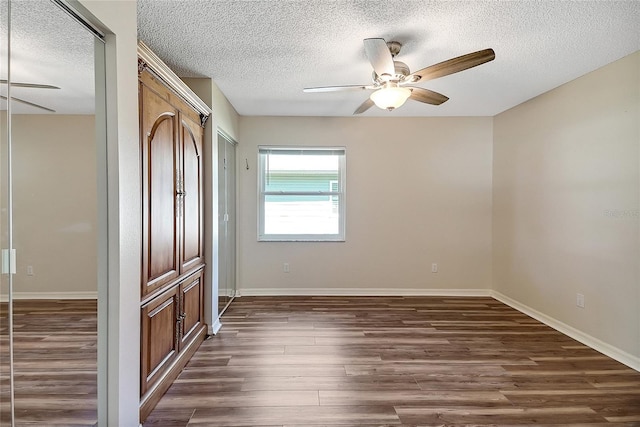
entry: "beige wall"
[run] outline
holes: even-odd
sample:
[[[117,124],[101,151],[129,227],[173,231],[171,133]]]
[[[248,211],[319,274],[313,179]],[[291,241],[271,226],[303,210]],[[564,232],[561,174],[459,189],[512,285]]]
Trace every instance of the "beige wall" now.
[[[239,117],[234,108],[210,78],[183,78],[183,80],[205,103],[210,106],[213,112],[206,125],[204,138],[205,148],[203,162],[204,166],[205,194],[204,202],[205,218],[205,254],[207,267],[205,271],[205,302],[205,318],[209,326],[209,333],[215,333],[221,327],[218,317],[218,296],[219,248],[218,225],[219,218],[218,207],[218,129],[222,131],[237,141],[239,132]]]
[[[212,125],[213,128],[220,129],[237,141],[239,132],[239,115],[215,83],[209,78],[181,78],[205,103],[211,107],[213,113],[207,125]]]
[[[212,79],[208,78],[184,78],[180,77],[206,104],[210,106],[213,112],[211,119],[215,127],[222,130],[234,139],[238,141],[239,127],[239,116],[235,109],[231,104]]]
[[[494,121],[493,224],[494,289],[499,293],[636,357],[640,357],[640,315],[639,162],[640,53],[635,53],[496,116]],[[585,308],[576,307],[576,293],[585,295]]]
[[[289,293],[311,293],[320,291],[341,293],[426,293],[437,291],[489,290],[491,286],[491,194],[492,118],[441,118],[409,119],[253,117],[240,117],[240,143],[237,153],[238,164],[239,290],[241,294],[278,292]],[[347,151],[346,243],[328,243],[257,242],[257,145],[325,145],[345,146]],[[439,264],[439,273],[431,273],[431,266],[434,262]],[[290,273],[283,273],[284,262],[290,263]],[[251,167],[246,171],[245,158]]]
[[[216,126],[232,138],[237,141],[239,140],[239,116],[233,106],[229,102],[225,96],[214,82],[212,85],[212,107]]]
[[[96,164],[95,121],[94,116],[82,115],[14,115],[12,119],[14,210],[14,246],[17,252],[17,273],[14,277],[14,297],[95,297],[97,289],[96,185]],[[34,275],[27,275],[27,266],[32,266]]]

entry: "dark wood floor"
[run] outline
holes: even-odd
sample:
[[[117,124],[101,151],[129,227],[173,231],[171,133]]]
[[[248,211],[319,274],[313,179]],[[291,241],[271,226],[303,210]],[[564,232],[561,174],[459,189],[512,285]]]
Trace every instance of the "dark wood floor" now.
[[[305,298],[245,297],[235,300],[223,317],[223,328],[218,335],[206,341],[148,419],[144,427],[201,426],[511,426],[640,426],[640,374],[490,298],[363,298],[325,297]],[[96,419],[96,301],[18,301],[15,308],[16,412],[19,426],[92,426]],[[7,423],[6,368],[0,365],[0,426]],[[0,362],[6,361],[6,321],[0,322]]]
[[[144,427],[225,426],[502,426],[640,426],[640,373],[621,364],[490,298],[446,298],[244,297],[235,300],[223,317],[223,327],[218,335],[206,341],[146,421]]]
[[[15,404],[16,426],[93,426],[97,420],[97,308],[95,300],[16,300],[14,304],[14,354]],[[8,394],[8,337],[6,305],[2,303],[0,327],[0,373],[0,426],[9,425],[10,416]]]

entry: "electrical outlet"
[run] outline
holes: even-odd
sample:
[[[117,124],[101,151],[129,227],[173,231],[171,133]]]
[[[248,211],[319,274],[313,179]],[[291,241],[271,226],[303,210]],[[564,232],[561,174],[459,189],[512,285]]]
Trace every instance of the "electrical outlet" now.
[[[583,294],[578,293],[576,297],[576,305],[581,308],[585,308],[585,298]]]
[[[437,273],[438,271],[438,264],[436,263],[432,263],[431,270],[432,273]]]
[[[283,272],[288,273],[290,272],[290,268],[289,263],[284,263],[283,266]]]
[[[33,266],[29,265],[28,265],[26,269],[26,272],[28,276],[33,276],[34,274]]]

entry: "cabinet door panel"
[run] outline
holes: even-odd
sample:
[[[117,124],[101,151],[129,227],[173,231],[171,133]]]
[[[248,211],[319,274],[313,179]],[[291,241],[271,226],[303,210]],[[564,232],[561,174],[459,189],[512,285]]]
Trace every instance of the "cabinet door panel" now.
[[[203,324],[203,291],[202,278],[203,274],[201,270],[199,273],[189,278],[181,285],[182,301],[182,311],[181,315],[182,319],[181,329],[181,348],[189,342],[200,331]]]
[[[202,186],[203,182],[202,151],[202,128],[197,124],[183,117],[182,124],[182,160],[183,182],[182,239],[182,256],[181,271],[185,272],[204,263],[203,252],[203,206],[202,202],[203,192]]]
[[[178,285],[169,291],[152,300],[148,305],[142,307],[141,315],[142,319],[141,342],[141,394],[145,393],[152,385],[162,377],[176,357],[179,348],[178,335],[179,300]]]
[[[176,173],[177,165],[176,160],[178,145],[177,112],[173,107],[145,86],[141,86],[142,108],[141,120],[142,163],[143,184],[142,193],[143,215],[142,296],[149,293],[176,278],[179,273],[179,261],[178,252],[179,230],[176,219],[177,203]]]

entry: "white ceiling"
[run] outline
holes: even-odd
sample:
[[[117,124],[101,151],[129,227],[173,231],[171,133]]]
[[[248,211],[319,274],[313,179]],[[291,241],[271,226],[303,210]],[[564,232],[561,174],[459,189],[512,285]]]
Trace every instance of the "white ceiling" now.
[[[373,36],[401,42],[403,47],[397,59],[406,63],[413,71],[453,57],[490,47],[496,51],[495,61],[458,73],[418,85],[448,95],[450,100],[438,107],[410,101],[392,113],[371,107],[363,116],[491,116],[640,49],[640,1],[421,1],[269,0],[138,0],[139,37],[179,75],[187,77],[211,77],[241,115],[348,116],[367,98],[368,92],[302,93],[303,87],[370,83],[371,67],[365,56],[362,40]],[[13,96],[44,105],[64,114],[93,114],[94,107],[93,37],[48,0],[12,2],[12,81],[54,84],[61,90],[12,88]],[[41,114],[42,110],[16,103],[13,112]],[[0,95],[6,95],[6,85],[0,85]],[[7,54],[2,43],[0,54]],[[1,67],[0,78],[6,77]]]
[[[492,116],[640,49],[640,1],[421,1],[272,0],[252,1],[230,0],[138,0],[139,37],[179,75],[185,77],[211,77],[241,115],[348,116],[368,97],[369,92],[303,93],[303,87],[371,83],[371,67],[364,54],[362,39],[376,37],[402,42],[403,47],[397,59],[408,64],[412,71],[467,53],[490,47],[496,51],[495,61],[458,73],[418,85],[448,95],[450,100],[438,107],[411,101],[393,112],[371,108],[363,116]]]

